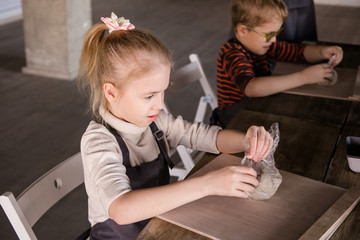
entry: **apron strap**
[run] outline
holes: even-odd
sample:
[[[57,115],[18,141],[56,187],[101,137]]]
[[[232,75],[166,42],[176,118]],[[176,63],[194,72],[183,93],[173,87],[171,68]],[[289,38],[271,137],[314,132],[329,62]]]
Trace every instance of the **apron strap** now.
[[[150,125],[151,130],[154,135],[159,148],[169,167],[172,169],[174,166],[173,162],[170,159],[167,153],[166,146],[164,138],[164,134],[162,130],[161,129],[160,131],[154,121]]]
[[[114,128],[109,125],[107,125],[107,127],[111,133],[115,136],[118,143],[120,147],[123,157],[124,165],[129,165],[130,167],[130,162],[129,151],[123,139],[122,138]]]
[[[158,129],[157,125],[153,121],[150,125],[151,130],[154,136],[161,153],[166,161],[168,165],[171,169],[175,166],[174,165],[167,153],[166,146],[164,138],[164,134],[162,130]],[[122,151],[123,159],[130,159],[129,156],[129,151],[124,141],[121,137],[118,137],[119,135],[116,130],[109,125],[107,125],[108,128],[113,135],[115,135],[121,150]]]

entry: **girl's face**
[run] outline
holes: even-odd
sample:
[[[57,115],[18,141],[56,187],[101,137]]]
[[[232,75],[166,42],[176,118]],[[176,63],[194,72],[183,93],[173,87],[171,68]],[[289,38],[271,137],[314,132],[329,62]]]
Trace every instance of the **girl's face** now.
[[[271,37],[268,41],[264,35],[277,35],[276,33],[280,30],[283,23],[282,19],[277,18],[273,18],[270,22],[263,24],[252,29],[239,23],[236,30],[236,36],[239,41],[244,45],[246,49],[257,55],[264,55],[269,49],[272,43],[276,41],[276,36]]]
[[[151,122],[155,121],[159,112],[164,107],[164,93],[169,84],[170,70],[170,64],[159,63],[153,65],[156,66],[148,72],[131,81],[121,90],[116,89],[116,94],[113,100],[108,99],[109,103],[110,112],[118,118],[136,125],[140,127],[148,126]]]

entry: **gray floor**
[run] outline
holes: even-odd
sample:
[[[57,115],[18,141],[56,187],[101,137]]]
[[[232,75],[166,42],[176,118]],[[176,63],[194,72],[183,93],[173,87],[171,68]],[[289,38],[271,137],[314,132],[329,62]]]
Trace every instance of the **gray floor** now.
[[[21,69],[25,64],[24,41],[22,21],[17,21],[0,27],[0,106],[1,110],[0,127],[0,193],[11,191],[16,197],[30,184],[52,167],[79,151],[79,141],[88,123],[90,118],[86,111],[86,99],[78,94],[75,81],[65,81],[21,74]],[[162,0],[152,1],[150,5],[146,0],[110,0],[104,1],[92,0],[93,22],[98,22],[101,16],[108,16],[111,11],[130,19],[139,28],[150,29],[172,49],[176,63],[175,68],[188,62],[188,55],[192,53],[198,53],[205,71],[212,85],[215,86],[215,78],[216,56],[220,46],[228,37],[230,32],[228,10],[228,1],[218,1],[214,0],[202,1],[184,0],[178,1]],[[34,229],[40,239],[72,239],[88,226],[86,196],[82,186],[39,220]],[[360,44],[360,8],[316,6],[319,40],[333,42]],[[168,104],[177,109],[176,114],[186,110],[185,117],[190,116],[194,108],[194,94],[200,90],[199,86],[193,86],[185,90],[186,96],[185,100],[173,99]],[[16,236],[1,209],[0,212],[0,239],[16,239]]]

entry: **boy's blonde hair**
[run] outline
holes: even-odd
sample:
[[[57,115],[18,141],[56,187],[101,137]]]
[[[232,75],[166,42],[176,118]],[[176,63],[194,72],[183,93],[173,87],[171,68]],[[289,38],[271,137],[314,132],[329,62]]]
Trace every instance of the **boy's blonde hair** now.
[[[81,88],[87,90],[90,96],[90,108],[95,117],[99,117],[98,111],[100,106],[107,108],[107,101],[103,92],[103,84],[109,82],[114,84],[118,89],[122,89],[128,82],[134,80],[139,76],[148,72],[159,62],[172,66],[172,55],[168,48],[157,38],[152,34],[146,31],[134,29],[130,30],[117,30],[112,32],[107,35],[108,29],[104,23],[98,23],[89,30],[85,38],[80,59],[78,75],[78,83]]]
[[[238,24],[242,24],[248,27],[254,28],[255,27],[271,21],[273,18],[278,17],[284,22],[288,15],[287,7],[283,0],[232,0],[231,5],[231,16],[232,26],[234,30]]]

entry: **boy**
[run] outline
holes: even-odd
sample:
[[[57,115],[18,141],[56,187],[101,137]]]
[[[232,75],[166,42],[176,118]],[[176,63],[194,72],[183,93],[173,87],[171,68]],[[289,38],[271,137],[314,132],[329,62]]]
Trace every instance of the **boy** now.
[[[214,111],[213,122],[224,127],[244,104],[245,100],[252,97],[262,97],[274,94],[306,84],[321,83],[326,83],[333,75],[333,67],[340,63],[342,59],[343,53],[341,48],[337,46],[298,45],[281,41],[277,42],[276,37],[281,31],[284,20],[287,18],[288,12],[287,8],[283,0],[233,0],[231,4],[231,14],[232,26],[235,32],[235,37],[226,42],[221,48],[217,61],[217,85],[218,103],[219,107]],[[271,76],[275,61],[298,62],[309,62],[313,63],[333,57],[332,64],[325,63],[314,65],[307,68],[300,72],[279,76]]]

